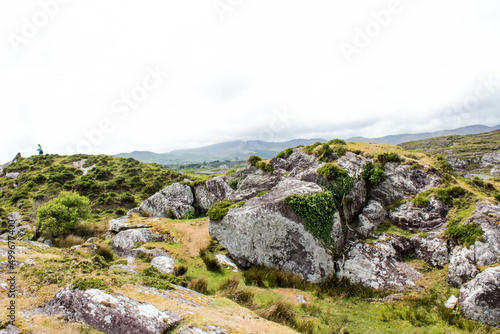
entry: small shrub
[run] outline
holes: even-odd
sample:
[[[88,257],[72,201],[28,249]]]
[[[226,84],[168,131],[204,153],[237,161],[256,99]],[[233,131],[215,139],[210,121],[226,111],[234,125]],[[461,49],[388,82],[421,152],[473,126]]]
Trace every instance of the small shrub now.
[[[373,187],[377,185],[381,182],[385,180],[385,173],[383,169],[375,166],[372,162],[368,162],[365,166],[362,173],[361,172],[361,176],[370,187]]]
[[[285,159],[290,156],[293,152],[293,148],[289,148],[285,150],[280,152],[276,157],[279,158]]]
[[[375,160],[375,161],[380,163],[383,165],[384,165],[388,162],[401,162],[402,160],[402,158],[397,153],[393,152],[386,152],[376,155]]]
[[[346,154],[347,153],[347,149],[345,147],[341,146],[336,146],[333,148],[333,152],[339,156],[342,156]]]
[[[207,249],[200,249],[199,254],[200,257],[204,263],[207,269],[207,270],[217,272],[221,271],[222,269],[219,263],[212,252],[211,252]]]
[[[137,256],[138,259],[142,260],[142,261],[147,263],[151,263],[151,262],[153,258],[151,254],[144,252],[140,252]]]
[[[338,139],[333,139],[326,143],[329,145],[346,145],[346,142],[344,140]]]
[[[264,274],[262,268],[258,267],[252,267],[247,270],[243,272],[244,281],[246,285],[251,285],[261,287],[266,287],[264,281],[265,279]]]
[[[41,232],[47,233],[54,236],[58,236],[68,232],[68,230],[76,225],[80,221],[88,217],[90,213],[90,202],[88,198],[71,192],[62,192],[59,196],[39,208],[38,209],[37,216]]]
[[[88,289],[97,289],[105,291],[109,291],[109,287],[108,286],[103,280],[99,278],[89,277],[85,277],[83,278],[79,278],[74,281],[72,285],[74,289],[78,289],[84,291]]]
[[[203,294],[207,294],[209,293],[208,288],[208,280],[204,277],[199,277],[199,278],[189,281],[188,286],[189,289],[196,291]]]
[[[317,170],[318,174],[319,175],[325,178],[326,180],[331,181],[335,180],[342,177],[347,177],[348,175],[347,171],[346,171],[340,167],[331,163],[328,163],[322,167]]]
[[[500,202],[500,193],[496,193],[498,194],[494,194],[496,195],[494,196],[496,200],[496,201]]]
[[[258,163],[256,162],[262,161],[262,158],[258,156],[253,155],[248,158],[247,163],[254,166]]]
[[[249,289],[244,289],[239,287],[240,279],[234,276],[229,278],[224,282],[220,285],[219,290],[221,291],[221,295],[241,305],[248,307],[253,307],[253,300],[254,296],[253,292]]]
[[[457,244],[468,246],[473,244],[477,241],[481,241],[484,234],[484,232],[481,228],[479,224],[475,223],[469,224],[458,224],[449,226],[445,232],[445,236]]]
[[[274,168],[269,164],[263,161],[258,161],[255,166],[266,172],[267,172],[271,174],[274,172]]]
[[[188,269],[189,268],[185,265],[176,265],[178,266],[174,266],[174,275],[177,276],[183,276],[187,273]]]
[[[319,151],[320,155],[318,159],[319,164],[320,163],[325,162],[329,162],[330,158],[329,158],[334,152],[334,151],[329,145],[325,144],[321,147],[323,148]]]
[[[82,238],[71,234],[63,238],[56,240],[55,245],[56,247],[63,248],[71,248],[72,246],[79,245],[83,244],[86,241]]]

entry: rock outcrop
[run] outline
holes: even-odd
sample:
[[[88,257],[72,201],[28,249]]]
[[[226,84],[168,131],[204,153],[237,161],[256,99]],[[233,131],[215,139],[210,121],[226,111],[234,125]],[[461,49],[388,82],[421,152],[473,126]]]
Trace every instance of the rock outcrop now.
[[[174,272],[174,266],[175,260],[171,257],[167,255],[162,255],[164,256],[158,256],[153,258],[151,262],[151,265],[156,268],[161,272],[170,274]]]
[[[172,239],[165,235],[158,234],[151,231],[148,229],[142,228],[140,229],[134,229],[122,231],[117,234],[112,240],[111,243],[115,251],[121,256],[128,256],[132,255],[134,250],[138,248],[138,243],[142,243],[162,241],[172,241]]]
[[[183,185],[176,183],[165,188],[152,196],[142,203],[139,208],[139,211],[142,215],[155,217],[174,218],[179,219],[183,218],[190,213],[194,216],[195,210],[192,205],[194,201],[194,197],[191,188],[187,185]]]
[[[432,187],[439,185],[439,177],[419,169],[410,169],[410,167],[406,165],[400,165],[396,163],[387,163],[385,167],[386,178],[387,179],[371,190],[370,194],[370,198],[379,202],[384,206],[391,204],[397,200],[400,200],[407,196],[413,195]]]
[[[62,314],[66,320],[82,322],[104,332],[112,334],[120,334],[124,333],[137,334],[152,334],[163,333],[175,327],[182,319],[180,315],[167,311],[161,311],[149,303],[140,302],[119,294],[112,295],[96,289],[90,289],[83,291],[67,287],[61,290],[50,300],[46,303],[45,307],[25,312],[29,315],[43,314],[52,316]]]
[[[477,277],[462,287],[460,293],[459,301],[460,309],[463,315],[469,318],[489,325],[498,326],[500,325],[500,267],[486,269],[485,271],[477,275]]]
[[[420,208],[413,206],[412,202],[403,203],[395,212],[391,212],[389,216],[393,224],[398,226],[406,230],[409,230],[413,232],[432,231],[444,226],[446,222],[446,217],[448,213],[448,208],[440,201],[434,198],[430,198],[429,203],[426,207]]]
[[[357,233],[358,233],[365,237],[372,231],[374,230],[381,224],[386,220],[387,213],[380,203],[371,199],[363,209],[362,214],[360,214],[358,218],[359,222],[357,229]]]
[[[402,261],[402,254],[408,250],[409,243],[402,239],[394,239],[385,235],[372,244],[358,241],[351,246],[344,259],[337,261],[337,265],[339,269],[338,276],[347,278],[352,283],[379,290],[403,290],[406,288],[415,286],[415,282],[424,276]]]
[[[447,245],[445,240],[437,238],[422,238],[416,235],[410,239],[410,243],[411,243],[415,253],[416,257],[427,262],[433,267],[442,268],[449,262],[449,254]]]
[[[481,163],[482,167],[486,168],[493,167],[498,167],[500,164],[500,151],[494,151],[496,152],[484,154],[482,158],[481,159]]]
[[[299,218],[293,214],[287,205],[282,202],[294,193],[304,195],[321,192],[322,188],[313,183],[290,179],[281,182],[266,195],[248,200],[243,207],[232,209],[221,221],[209,221],[209,234],[231,253],[232,257],[243,266],[260,265],[271,267],[278,267],[284,270],[300,274],[311,282],[318,282],[329,274],[333,273],[333,262],[320,241],[307,231]]]
[[[138,228],[150,228],[151,226],[152,225],[142,224],[132,224],[128,221],[131,219],[127,216],[126,216],[118,218],[114,219],[113,219],[109,221],[109,231],[114,233],[118,233],[123,230]]]

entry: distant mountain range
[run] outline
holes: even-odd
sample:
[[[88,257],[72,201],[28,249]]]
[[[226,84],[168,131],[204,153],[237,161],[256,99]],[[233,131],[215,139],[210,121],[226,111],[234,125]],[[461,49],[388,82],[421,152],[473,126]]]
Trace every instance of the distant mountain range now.
[[[406,142],[427,139],[437,137],[453,135],[464,135],[475,134],[493,131],[499,129],[500,129],[500,125],[495,126],[491,127],[482,125],[471,125],[473,126],[468,126],[450,130],[446,130],[434,132],[429,132],[413,134],[409,134],[391,135],[382,137],[374,138],[358,137],[354,137],[346,139],[346,141],[355,142],[368,142],[397,145]]]
[[[161,164],[199,163],[220,160],[218,161],[232,160],[245,160],[251,155],[257,155],[267,159],[274,157],[279,152],[288,148],[300,145],[309,145],[315,142],[326,142],[327,140],[320,138],[313,139],[296,139],[284,142],[246,141],[230,141],[202,147],[190,149],[176,150],[166,153],[156,153],[148,151],[135,151],[128,153],[121,153],[114,156],[126,158],[131,157],[142,162],[151,163],[155,162]],[[355,142],[370,142],[396,145],[401,143],[443,136],[476,134],[500,129],[500,125],[492,127],[481,125],[473,125],[450,130],[412,134],[391,135],[377,138],[354,137],[346,139],[346,141]]]
[[[309,145],[318,141],[323,142],[327,140],[320,138],[314,139],[296,139],[284,142],[246,141],[233,141],[220,143],[203,147],[190,149],[177,150],[162,154],[146,151],[134,151],[130,153],[121,153],[114,156],[119,157],[127,158],[131,157],[142,162],[165,164],[194,163],[208,162],[217,160],[222,161],[228,160],[232,161],[237,160],[245,160],[252,155],[257,155],[266,159],[270,159],[280,152],[288,148],[300,145]]]

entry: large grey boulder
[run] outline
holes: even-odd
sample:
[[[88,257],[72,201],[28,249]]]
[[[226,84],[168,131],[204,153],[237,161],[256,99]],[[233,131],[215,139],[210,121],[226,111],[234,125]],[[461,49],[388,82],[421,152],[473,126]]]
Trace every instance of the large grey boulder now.
[[[432,231],[441,228],[443,228],[446,222],[446,217],[448,213],[448,208],[440,201],[434,198],[430,198],[429,203],[425,208],[414,207],[411,201],[402,204],[396,211],[389,214],[392,223],[402,228],[413,232]]]
[[[122,231],[117,234],[111,241],[111,243],[115,251],[121,256],[125,256],[132,255],[135,249],[139,246],[137,243],[159,242],[164,241],[172,241],[172,238],[168,236],[152,232],[148,229],[143,228],[139,229],[134,229]]]
[[[153,217],[159,217],[181,219],[190,213],[194,214],[195,210],[193,206],[194,198],[191,188],[187,185],[183,185],[178,182],[167,187],[150,197],[141,204],[138,211],[143,215]]]
[[[398,240],[392,240],[386,236],[384,236],[372,244],[368,244],[364,242],[360,241],[355,242],[342,260],[337,261],[337,265],[339,269],[337,274],[348,279],[354,284],[359,284],[369,288],[380,290],[403,290],[409,287],[415,287],[415,282],[424,276],[406,263],[402,262],[402,254],[396,249]],[[408,247],[399,245],[402,248]]]
[[[445,240],[437,238],[422,238],[416,235],[415,234],[410,240],[416,256],[418,258],[425,261],[434,267],[443,268],[449,261],[449,254],[447,245]]]
[[[173,328],[182,320],[182,316],[170,311],[161,311],[151,304],[143,302],[139,302],[135,300],[119,294],[112,295],[96,289],[88,289],[84,291],[67,287],[61,290],[42,308],[37,309],[25,312],[25,315],[45,314],[51,316],[62,314],[67,320],[80,322],[93,327],[98,330],[113,334],[120,334],[124,333],[135,334],[151,334],[164,333]]]
[[[379,202],[384,206],[391,204],[395,201],[402,199],[406,196],[410,196],[423,191],[431,187],[439,186],[439,177],[437,176],[419,169],[412,169],[407,165],[402,165],[395,163],[387,163],[385,169],[386,179],[381,183],[370,191],[370,198]]]
[[[469,249],[465,247],[456,247],[452,252],[450,264],[448,270],[448,283],[452,286],[456,288],[460,288],[463,284],[469,281],[476,276],[479,272],[475,266],[474,252]]]
[[[359,223],[356,231],[360,234],[365,237],[372,231],[385,221],[387,217],[387,213],[380,203],[371,199],[363,209],[362,214],[359,215],[358,219]]]
[[[283,201],[294,194],[304,195],[321,192],[322,188],[316,184],[293,179],[286,179],[281,182],[266,195],[248,200],[242,207],[231,209],[225,217],[219,221],[209,221],[209,234],[229,251],[234,259],[244,266],[259,265],[270,267],[277,267],[290,272],[298,273],[311,282],[318,282],[334,271],[332,257],[325,249],[322,241],[318,240],[306,230],[302,222]]]
[[[496,326],[500,326],[500,267],[493,268],[489,268],[476,276],[477,277],[462,287],[460,292],[459,303],[460,309],[463,315],[469,318],[489,325]]]

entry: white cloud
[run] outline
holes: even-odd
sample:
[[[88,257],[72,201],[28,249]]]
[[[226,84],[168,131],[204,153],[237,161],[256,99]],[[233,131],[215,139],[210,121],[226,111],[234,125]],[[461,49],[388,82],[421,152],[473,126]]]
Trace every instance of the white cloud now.
[[[36,153],[36,146],[40,141],[48,153],[71,154],[85,138],[84,132],[98,130],[102,119],[112,119],[114,130],[103,135],[103,142],[93,147],[93,152],[113,154],[133,150],[150,150],[159,152],[235,139],[259,139],[263,137],[278,140],[306,137],[380,136],[402,132],[430,131],[479,123],[493,125],[499,124],[500,87],[470,110],[455,107],[474,93],[481,77],[492,75],[500,80],[499,56],[500,6],[491,0],[400,1],[401,11],[348,63],[339,47],[340,42],[352,43],[357,28],[363,29],[375,18],[372,13],[387,9],[391,0],[345,2],[280,0],[271,2],[262,0],[243,1],[221,20],[209,1],[197,3],[151,0],[70,1],[60,6],[56,14],[15,52],[8,39],[13,33],[22,36],[23,24],[42,10],[40,5],[62,0],[0,2],[0,107],[3,127],[0,131],[0,161],[10,160],[19,150],[24,156]],[[170,74],[127,118],[115,118],[113,103],[142,83],[148,67],[160,67]],[[283,123],[276,124],[275,108],[285,108],[294,116]]]

